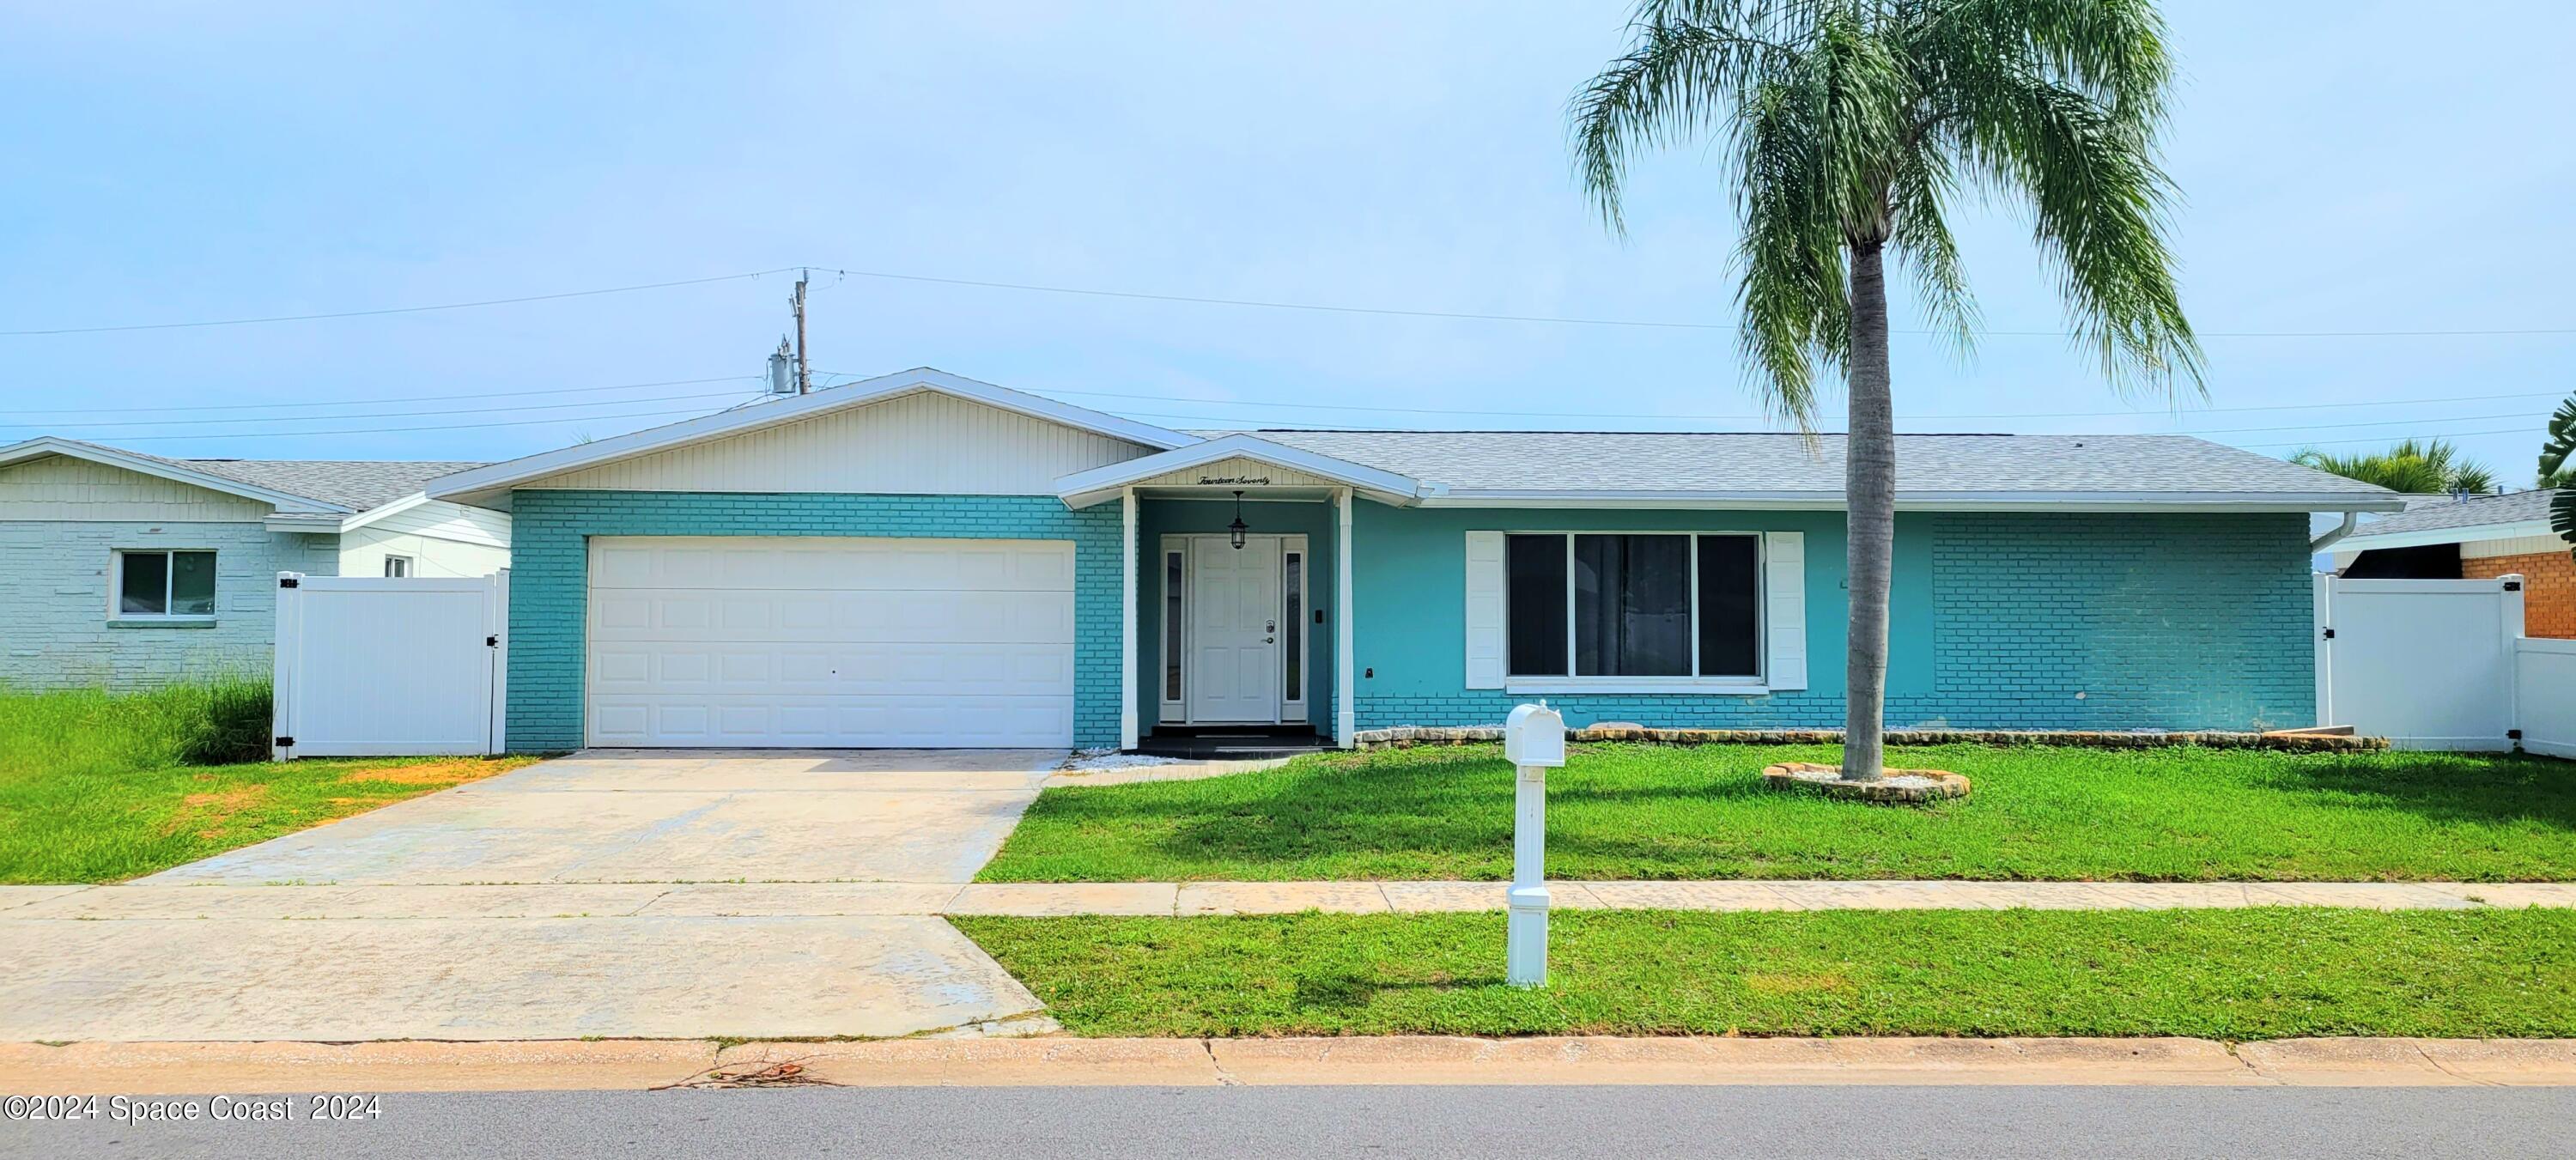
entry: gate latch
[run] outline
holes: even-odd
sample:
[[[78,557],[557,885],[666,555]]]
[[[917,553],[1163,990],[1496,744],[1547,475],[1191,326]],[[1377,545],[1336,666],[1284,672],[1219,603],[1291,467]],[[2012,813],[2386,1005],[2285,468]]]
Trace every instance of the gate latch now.
[[[2334,639],[2336,635],[2335,630],[2331,627],[2323,629],[2323,637],[2326,639]]]
[[[499,643],[499,638],[496,633],[495,635],[487,635],[485,643],[489,647],[497,648]]]

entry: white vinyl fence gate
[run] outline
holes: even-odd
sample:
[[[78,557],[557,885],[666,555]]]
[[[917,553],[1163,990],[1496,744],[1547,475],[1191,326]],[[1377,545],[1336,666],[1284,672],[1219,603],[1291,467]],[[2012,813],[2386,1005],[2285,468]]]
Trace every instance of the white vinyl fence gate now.
[[[275,757],[489,754],[503,751],[509,571],[479,578],[388,578],[310,577],[291,572],[279,574],[274,679]]]
[[[2576,641],[2525,638],[2522,576],[2474,580],[2348,579],[2320,574],[2315,585],[2317,704],[2320,724],[2353,726],[2360,734],[2386,737],[2397,748],[2500,751],[2520,747],[2536,753],[2576,757]]]

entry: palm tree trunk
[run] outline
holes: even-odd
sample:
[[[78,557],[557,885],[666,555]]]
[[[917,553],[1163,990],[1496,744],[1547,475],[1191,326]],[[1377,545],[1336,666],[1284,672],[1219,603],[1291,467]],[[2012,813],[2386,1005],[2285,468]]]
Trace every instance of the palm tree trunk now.
[[[1846,737],[1842,774],[1845,780],[1871,780],[1883,773],[1883,720],[1894,527],[1895,450],[1888,347],[1887,312],[1881,242],[1853,245],[1850,260],[1851,338],[1848,363],[1847,506],[1848,639]]]

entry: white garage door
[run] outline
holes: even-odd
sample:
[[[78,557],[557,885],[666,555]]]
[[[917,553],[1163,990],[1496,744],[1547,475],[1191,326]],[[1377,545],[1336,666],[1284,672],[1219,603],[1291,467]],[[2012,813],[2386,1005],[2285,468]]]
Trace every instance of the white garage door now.
[[[1074,549],[1070,542],[953,539],[598,537],[591,539],[586,733],[592,745],[699,747],[1060,747],[1073,743]]]

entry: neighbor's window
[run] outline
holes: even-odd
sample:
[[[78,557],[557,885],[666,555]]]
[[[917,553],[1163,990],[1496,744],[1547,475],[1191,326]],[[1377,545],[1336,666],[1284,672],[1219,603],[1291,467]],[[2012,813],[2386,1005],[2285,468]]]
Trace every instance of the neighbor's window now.
[[[115,554],[116,609],[118,617],[209,617],[215,614],[215,552],[207,551],[121,550]]]
[[[1517,534],[1506,537],[1508,668],[1512,676],[1633,677],[1752,677],[1758,675],[1760,597],[1759,546],[1751,534]]]
[[[387,578],[406,578],[412,574],[413,560],[408,556],[389,555],[384,558],[383,575]]]

